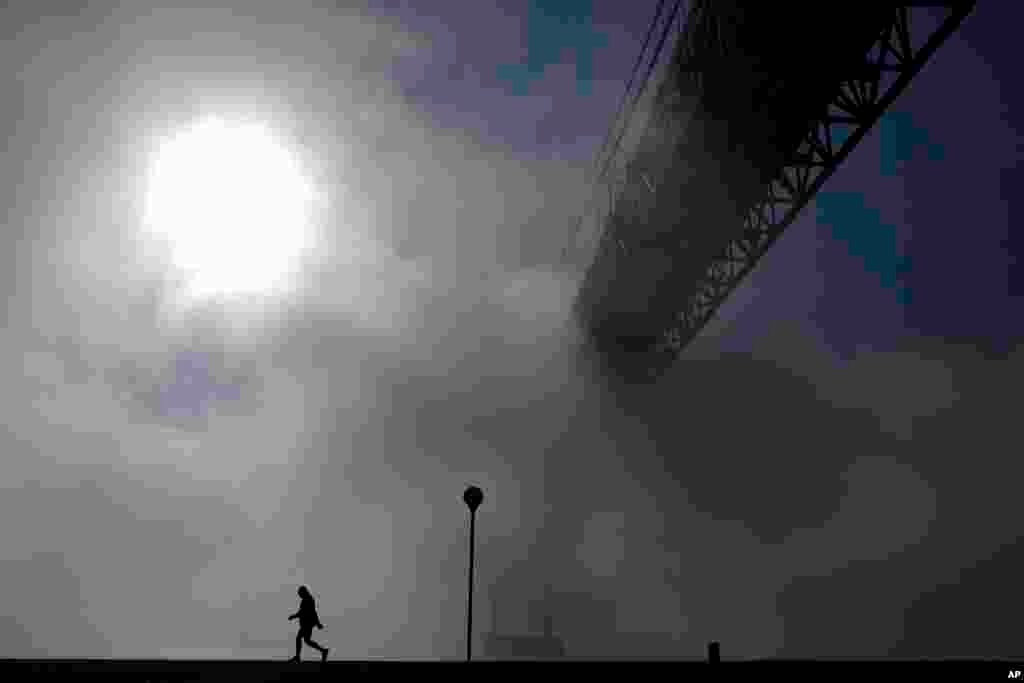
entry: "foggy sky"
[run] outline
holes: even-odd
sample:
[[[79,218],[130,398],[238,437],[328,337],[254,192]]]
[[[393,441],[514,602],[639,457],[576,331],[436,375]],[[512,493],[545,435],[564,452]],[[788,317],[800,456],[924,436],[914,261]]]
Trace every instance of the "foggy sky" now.
[[[4,588],[0,657],[281,656],[290,649],[296,585],[310,585],[327,628],[322,639],[338,658],[453,658],[463,653],[467,531],[462,489],[476,483],[486,494],[478,519],[477,623],[489,629],[493,597],[502,633],[539,632],[538,611],[527,606],[551,582],[554,623],[572,656],[701,655],[708,640],[721,640],[724,656],[976,656],[1012,654],[1015,569],[1016,385],[1024,359],[1016,349],[995,360],[969,332],[985,317],[975,312],[959,330],[939,327],[920,311],[945,306],[949,276],[912,279],[916,308],[907,306],[808,209],[663,381],[643,391],[612,393],[579,357],[568,313],[578,274],[557,264],[569,223],[584,203],[586,165],[605,131],[650,15],[623,17],[595,2],[608,47],[596,51],[591,94],[576,93],[573,60],[554,67],[523,96],[503,90],[494,68],[523,59],[526,4],[503,3],[463,18],[448,4],[429,17],[405,4],[386,11],[328,9],[332,4],[249,2],[219,10],[94,2],[76,17],[28,3],[3,11],[1,125],[8,140],[0,189],[6,219],[0,263],[5,290],[0,528]],[[138,219],[144,173],[154,137],[209,111],[264,115],[290,140],[329,202],[317,225],[319,241],[296,289],[266,300],[183,310],[166,257],[140,240]],[[962,154],[996,160],[978,176],[1016,166],[1020,154],[998,138],[960,145],[950,117],[929,116],[928,100],[953,78],[976,84],[974,124],[991,128],[1003,91],[965,43],[950,43],[901,102],[947,151],[941,164],[917,149],[894,176],[881,174],[882,133],[872,133],[825,189],[860,193],[905,235],[950,254],[943,217],[991,196],[968,181],[962,201],[936,199],[936,185],[960,183]],[[1008,214],[981,214],[975,244],[994,244]],[[473,26],[502,21],[508,29],[483,42]],[[1013,134],[1007,113],[992,136]],[[1006,301],[995,317],[1020,318]],[[555,131],[530,145],[530,130]]]

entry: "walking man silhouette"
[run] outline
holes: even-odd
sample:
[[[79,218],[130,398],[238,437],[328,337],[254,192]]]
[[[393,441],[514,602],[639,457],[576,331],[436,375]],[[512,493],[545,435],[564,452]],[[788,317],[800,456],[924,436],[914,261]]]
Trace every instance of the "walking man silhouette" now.
[[[312,631],[314,626],[320,629],[324,628],[316,611],[315,602],[306,586],[300,586],[297,592],[301,599],[299,611],[289,616],[289,620],[298,618],[300,627],[295,639],[296,649],[295,657],[289,661],[296,662],[300,661],[301,646],[303,641],[321,653],[321,661],[326,661],[329,650],[311,639]]]

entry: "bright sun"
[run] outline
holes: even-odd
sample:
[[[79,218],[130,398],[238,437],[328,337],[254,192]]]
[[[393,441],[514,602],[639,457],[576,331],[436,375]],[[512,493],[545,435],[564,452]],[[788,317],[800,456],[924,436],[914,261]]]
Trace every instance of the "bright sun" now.
[[[311,210],[314,196],[312,185],[302,172],[297,158],[278,142],[264,124],[235,123],[216,118],[202,119],[161,142],[153,159],[148,175],[143,220],[148,229],[169,247],[174,264],[183,272],[189,298],[229,297],[270,293],[281,287],[294,274],[303,252],[309,247]]]

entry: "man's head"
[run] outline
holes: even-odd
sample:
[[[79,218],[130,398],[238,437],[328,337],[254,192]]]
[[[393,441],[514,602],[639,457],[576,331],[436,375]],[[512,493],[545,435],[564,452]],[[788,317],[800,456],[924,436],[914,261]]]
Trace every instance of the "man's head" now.
[[[297,592],[300,597],[305,597],[310,596],[310,594],[306,586],[303,585],[298,588]]]

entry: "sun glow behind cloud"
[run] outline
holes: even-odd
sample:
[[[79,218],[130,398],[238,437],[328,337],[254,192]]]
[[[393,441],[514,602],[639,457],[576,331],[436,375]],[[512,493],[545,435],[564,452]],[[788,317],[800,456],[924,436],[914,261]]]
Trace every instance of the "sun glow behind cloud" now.
[[[303,254],[312,246],[311,212],[318,195],[295,157],[272,133],[266,124],[230,121],[208,116],[161,141],[148,173],[143,221],[147,229],[170,249],[172,261],[185,279],[186,295],[190,300],[271,294],[285,288],[294,276]]]

